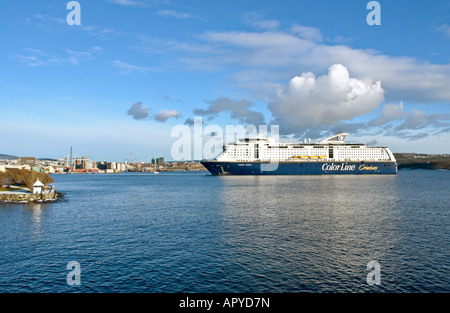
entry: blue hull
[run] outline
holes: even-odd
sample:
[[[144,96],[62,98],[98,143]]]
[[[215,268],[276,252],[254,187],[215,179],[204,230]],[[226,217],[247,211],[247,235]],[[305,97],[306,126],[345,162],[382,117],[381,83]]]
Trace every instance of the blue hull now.
[[[397,174],[397,162],[328,162],[324,161],[310,162],[281,162],[277,163],[261,162],[232,162],[210,161],[201,161],[204,167],[213,175],[337,175],[360,174],[364,175],[371,174]]]

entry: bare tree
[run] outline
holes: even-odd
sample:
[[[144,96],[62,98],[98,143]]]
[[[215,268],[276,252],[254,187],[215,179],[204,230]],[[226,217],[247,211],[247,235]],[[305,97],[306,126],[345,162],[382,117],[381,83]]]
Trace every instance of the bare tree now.
[[[13,182],[13,180],[8,173],[4,172],[0,172],[0,189],[2,186],[9,187]]]
[[[33,185],[38,179],[46,186],[49,184],[54,182],[53,178],[47,174],[25,169],[7,169],[7,174],[14,183],[19,184],[23,184],[31,190],[33,189]]]

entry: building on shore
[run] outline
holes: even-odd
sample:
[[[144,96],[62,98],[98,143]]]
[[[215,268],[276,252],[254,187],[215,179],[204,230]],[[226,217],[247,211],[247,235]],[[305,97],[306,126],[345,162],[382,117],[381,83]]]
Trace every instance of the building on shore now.
[[[0,164],[0,172],[4,172],[8,169],[26,169],[31,170],[31,169],[30,165],[26,164]]]
[[[30,165],[28,166],[32,167],[36,165],[36,158],[34,157],[18,157],[17,162],[18,164],[23,165]]]

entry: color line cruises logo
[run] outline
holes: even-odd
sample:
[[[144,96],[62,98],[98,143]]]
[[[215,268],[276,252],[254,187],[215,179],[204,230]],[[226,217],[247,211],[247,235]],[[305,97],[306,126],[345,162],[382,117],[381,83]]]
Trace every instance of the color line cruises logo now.
[[[356,165],[354,164],[343,163],[339,164],[331,163],[332,164],[324,163],[322,166],[322,170],[325,171],[353,171],[356,169]],[[365,170],[374,170],[374,171],[378,169],[378,166],[369,165],[361,164],[358,168],[360,171]]]
[[[325,171],[354,171],[357,165],[344,163],[339,164],[331,163],[332,164],[324,163],[322,166],[322,170]]]
[[[356,169],[356,165],[354,164],[343,163],[339,164],[331,163],[332,164],[324,163],[322,166],[322,170],[325,171],[353,171]],[[369,165],[361,164],[357,169],[361,171],[366,170],[372,170],[374,171],[378,169],[378,166]]]

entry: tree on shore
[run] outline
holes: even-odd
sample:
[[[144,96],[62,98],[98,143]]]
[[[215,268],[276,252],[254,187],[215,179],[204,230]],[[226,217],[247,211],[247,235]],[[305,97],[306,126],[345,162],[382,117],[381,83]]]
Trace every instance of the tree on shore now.
[[[49,184],[54,182],[54,179],[49,175],[45,173],[42,173],[30,170],[22,169],[7,169],[5,173],[0,173],[0,183],[2,187],[4,185],[9,186],[13,184],[22,185],[27,187],[31,190],[33,189],[33,185],[38,179],[46,186]]]
[[[13,182],[13,179],[7,174],[3,172],[0,172],[0,187],[5,186],[5,187],[9,187]]]

